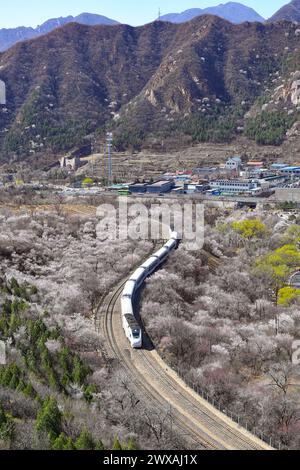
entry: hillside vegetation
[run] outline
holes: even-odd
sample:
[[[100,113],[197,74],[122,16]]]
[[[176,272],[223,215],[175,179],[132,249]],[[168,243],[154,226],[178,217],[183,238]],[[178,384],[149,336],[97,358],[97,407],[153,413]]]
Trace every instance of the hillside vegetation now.
[[[299,30],[296,24],[285,22],[272,24],[244,23],[236,26],[214,16],[203,16],[179,25],[161,22],[155,22],[139,28],[122,25],[89,27],[76,24],[67,25],[40,38],[18,44],[0,56],[0,77],[7,85],[7,105],[0,108],[0,159],[22,159],[29,155],[56,155],[81,144],[92,136],[100,139],[108,128],[114,131],[116,148],[121,150],[128,147],[139,148],[154,136],[162,141],[169,136],[189,135],[192,141],[227,141],[244,132],[259,143],[281,144],[287,130],[297,119],[288,119],[289,113],[296,113],[296,104],[292,102],[290,91],[286,93],[279,104],[270,111],[284,113],[279,120],[267,115],[267,136],[259,137],[260,121],[247,125],[247,112],[252,112],[251,119],[262,113],[262,108],[270,96],[298,67]]]
[[[289,286],[290,277],[299,267],[300,259],[299,240],[300,235],[299,216],[291,215],[284,224],[278,213],[265,210],[258,210],[250,214],[237,210],[224,213],[217,209],[206,210],[206,248],[220,257],[220,265],[216,272],[209,272],[206,255],[200,252],[187,252],[182,245],[163,268],[148,280],[142,295],[141,315],[146,325],[147,330],[163,358],[185,378],[186,382],[208,394],[224,410],[230,410],[236,420],[245,426],[270,438],[277,448],[299,449],[299,367],[293,359],[295,349],[294,342],[299,340],[300,317],[299,313],[300,291]]]
[[[172,448],[179,445],[171,435],[164,415],[160,415],[131,391],[129,380],[119,367],[105,353],[103,333],[97,329],[97,313],[100,307],[102,296],[133,270],[136,265],[142,262],[153,248],[152,243],[143,241],[136,243],[129,241],[102,241],[96,236],[97,218],[89,215],[64,214],[58,209],[48,213],[40,207],[18,213],[2,208],[0,212],[0,340],[6,343],[6,365],[0,366],[0,445],[10,449],[73,450],[134,449],[138,446],[145,448]],[[155,434],[157,427],[161,429],[158,440]],[[0,191],[0,202],[6,196]]]

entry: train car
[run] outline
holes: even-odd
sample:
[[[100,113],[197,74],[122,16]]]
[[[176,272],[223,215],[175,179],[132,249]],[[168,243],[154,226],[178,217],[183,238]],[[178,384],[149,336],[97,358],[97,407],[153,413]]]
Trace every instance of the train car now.
[[[164,246],[164,248],[169,249],[167,250],[171,251],[176,248],[176,244],[177,244],[176,240],[172,239],[170,239]]]
[[[127,338],[133,348],[142,348],[142,330],[137,321],[136,320],[133,309],[133,304],[134,296],[137,290],[142,285],[146,278],[152,274],[168,257],[171,252],[178,247],[180,240],[179,233],[170,231],[170,238],[163,247],[153,255],[142,265],[135,271],[125,285],[121,298],[122,324]]]
[[[178,232],[172,232],[170,236],[170,240],[174,240],[176,243],[176,249],[177,249],[181,241],[181,238]]]
[[[121,310],[123,318],[126,314],[130,314],[133,315],[133,307],[131,299],[127,297],[122,297],[121,300]]]
[[[133,310],[132,300],[127,297],[122,297],[121,300],[122,324],[126,336],[130,343],[133,348],[137,349],[142,347],[142,331],[135,318]]]
[[[152,256],[141,266],[145,271],[145,272],[147,275],[148,276],[152,274],[155,270],[158,264],[158,260],[156,257]]]
[[[153,255],[154,257],[158,258],[159,262],[158,264],[160,264],[166,260],[169,254],[169,250],[167,248],[163,247]]]
[[[141,267],[137,269],[130,278],[129,281],[131,281],[135,282],[135,290],[139,288],[144,281],[147,276],[147,273],[145,273],[145,269],[142,268],[144,267]]]
[[[136,286],[134,281],[128,280],[125,285],[122,295],[122,299],[123,297],[127,298],[132,299],[134,295]]]
[[[134,316],[134,315],[129,314],[125,314],[123,317],[123,326],[126,336],[128,339],[131,345],[134,349],[138,349],[142,347],[142,331]]]

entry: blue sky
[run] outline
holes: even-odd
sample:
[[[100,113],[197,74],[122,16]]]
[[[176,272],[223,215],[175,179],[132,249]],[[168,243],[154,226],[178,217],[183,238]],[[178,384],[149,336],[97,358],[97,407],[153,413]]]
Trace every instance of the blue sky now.
[[[35,26],[50,18],[71,15],[76,15],[83,12],[88,12],[102,14],[117,20],[121,22],[133,25],[140,25],[154,20],[158,15],[158,9],[161,8],[162,14],[177,12],[196,7],[201,8],[226,3],[226,0],[115,0],[5,0],[2,5],[0,13],[0,28],[5,28],[15,27],[20,25],[29,26]],[[269,17],[282,6],[290,1],[288,0],[269,0],[265,1],[259,0],[240,0],[240,2],[253,8],[264,17]]]

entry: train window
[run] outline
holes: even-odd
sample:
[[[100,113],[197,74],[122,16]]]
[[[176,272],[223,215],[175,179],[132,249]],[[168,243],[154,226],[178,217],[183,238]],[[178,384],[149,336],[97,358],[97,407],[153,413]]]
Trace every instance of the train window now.
[[[140,334],[140,330],[138,329],[134,329],[132,332],[133,338],[139,338]]]

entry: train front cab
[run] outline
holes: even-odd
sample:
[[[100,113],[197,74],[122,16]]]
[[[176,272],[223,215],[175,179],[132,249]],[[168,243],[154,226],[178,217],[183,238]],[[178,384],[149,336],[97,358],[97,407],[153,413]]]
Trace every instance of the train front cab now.
[[[171,240],[174,240],[176,242],[175,249],[177,250],[179,246],[182,241],[182,239],[178,232],[172,232],[171,236]]]
[[[142,347],[142,331],[140,327],[136,328],[133,328],[131,331],[131,344],[134,349],[141,349]]]

